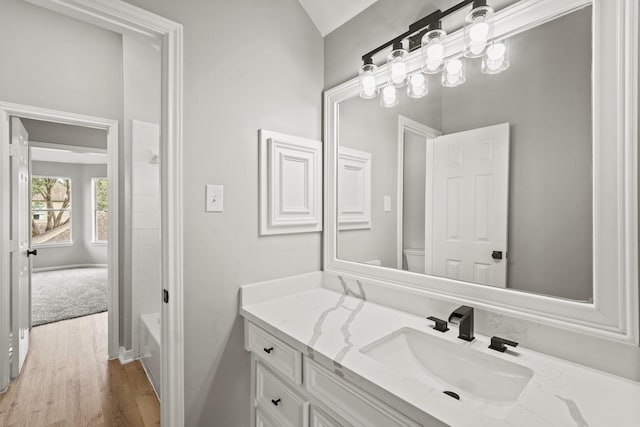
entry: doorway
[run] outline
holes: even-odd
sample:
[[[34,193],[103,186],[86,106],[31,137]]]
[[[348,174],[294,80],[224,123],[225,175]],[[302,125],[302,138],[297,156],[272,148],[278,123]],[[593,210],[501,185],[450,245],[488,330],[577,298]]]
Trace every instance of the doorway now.
[[[11,165],[9,179],[3,180],[3,191],[11,195],[11,211],[10,220],[2,223],[3,244],[7,244],[9,257],[3,259],[10,274],[9,286],[3,286],[3,294],[10,303],[9,315],[1,318],[9,334],[10,349],[5,363],[4,352],[0,355],[2,378],[6,383],[20,374],[29,351],[29,339],[32,323],[32,289],[31,272],[37,251],[32,245],[32,226],[40,221],[40,216],[51,222],[50,226],[37,229],[43,231],[44,238],[67,249],[72,238],[70,200],[65,203],[64,198],[73,191],[73,182],[67,177],[59,176],[51,177],[52,191],[64,193],[57,202],[50,201],[48,208],[46,200],[41,207],[37,201],[33,212],[31,160],[28,131],[22,122],[31,120],[60,125],[86,127],[103,131],[106,138],[106,177],[109,183],[106,194],[109,209],[117,213],[118,199],[117,195],[118,169],[118,125],[117,121],[31,107],[8,104],[1,104],[6,119],[4,123],[9,124],[7,143],[1,148],[8,149],[8,161]],[[110,215],[107,221],[107,238],[106,251],[107,277],[108,357],[117,357],[118,349],[118,215]],[[38,219],[31,216],[35,213]]]

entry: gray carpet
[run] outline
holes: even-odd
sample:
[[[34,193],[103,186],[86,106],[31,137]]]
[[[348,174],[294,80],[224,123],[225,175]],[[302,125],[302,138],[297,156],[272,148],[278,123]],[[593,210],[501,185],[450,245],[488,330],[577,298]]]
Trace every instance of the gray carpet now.
[[[108,291],[107,268],[78,268],[72,269],[32,273],[32,325],[35,326],[107,311]]]

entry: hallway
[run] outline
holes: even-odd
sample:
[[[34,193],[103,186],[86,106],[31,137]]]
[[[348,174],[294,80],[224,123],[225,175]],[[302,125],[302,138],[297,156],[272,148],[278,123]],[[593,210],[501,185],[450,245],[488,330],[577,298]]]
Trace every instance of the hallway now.
[[[107,361],[107,312],[36,327],[31,331],[31,348],[20,377],[5,394],[0,394],[0,425],[5,426],[143,426],[160,426],[160,408],[159,403],[139,361],[122,366],[118,360]]]

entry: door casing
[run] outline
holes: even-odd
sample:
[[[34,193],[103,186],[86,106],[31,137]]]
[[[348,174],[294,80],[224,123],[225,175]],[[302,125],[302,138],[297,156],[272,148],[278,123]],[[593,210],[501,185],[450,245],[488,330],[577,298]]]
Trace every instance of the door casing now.
[[[123,1],[113,0],[24,0],[31,3],[120,34],[133,34],[161,43],[162,67],[161,151],[162,223],[162,283],[170,298],[168,303],[162,305],[162,337],[161,386],[163,397],[161,408],[161,425],[180,427],[184,425],[184,383],[183,278],[183,202],[182,194],[183,86],[183,25]],[[4,268],[3,247],[0,253],[0,268]],[[0,391],[4,388],[2,374],[0,370]],[[0,149],[9,151],[2,143],[0,132]],[[4,300],[4,290],[0,290],[0,302]],[[0,190],[3,185],[4,178],[0,173]],[[5,152],[0,151],[0,161],[4,160]],[[0,209],[0,223],[4,214]],[[3,326],[3,321],[0,317],[0,330]],[[1,230],[0,238],[4,237]]]

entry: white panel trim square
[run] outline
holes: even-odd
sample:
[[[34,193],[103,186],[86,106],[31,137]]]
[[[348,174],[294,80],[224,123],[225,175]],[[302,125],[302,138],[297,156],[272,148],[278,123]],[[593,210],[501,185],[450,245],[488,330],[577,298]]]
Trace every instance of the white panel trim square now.
[[[322,231],[322,142],[260,129],[259,133],[260,163],[260,235],[314,232]]]
[[[371,229],[371,161],[372,155],[369,153],[344,147],[339,147],[338,158],[338,230]]]

